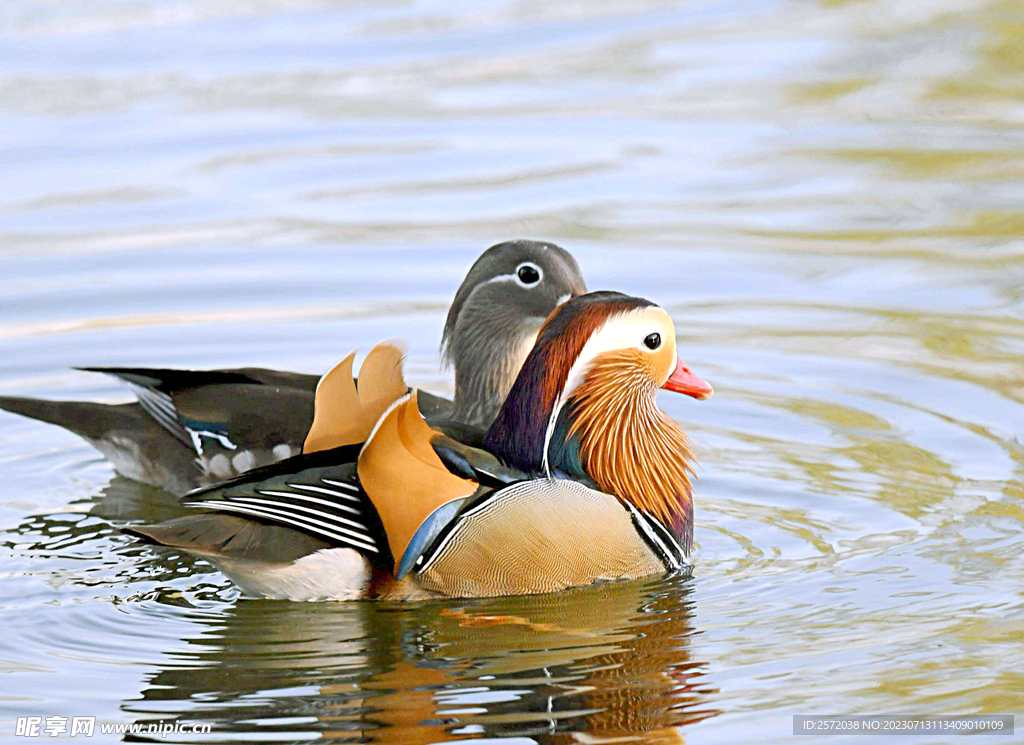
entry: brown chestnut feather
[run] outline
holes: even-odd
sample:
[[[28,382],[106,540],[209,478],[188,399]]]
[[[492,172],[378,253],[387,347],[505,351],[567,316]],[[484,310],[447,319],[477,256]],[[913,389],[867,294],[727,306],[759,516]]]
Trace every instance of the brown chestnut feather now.
[[[652,305],[649,301],[607,291],[578,297],[556,308],[541,327],[536,343],[529,354],[517,379],[489,431],[486,440],[486,448],[510,465],[528,472],[539,472],[543,461],[545,440],[549,420],[563,392],[571,369],[587,342],[612,316]]]

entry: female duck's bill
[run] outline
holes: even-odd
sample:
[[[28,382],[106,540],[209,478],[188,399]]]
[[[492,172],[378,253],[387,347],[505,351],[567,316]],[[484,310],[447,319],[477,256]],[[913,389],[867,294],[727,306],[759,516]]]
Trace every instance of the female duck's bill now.
[[[693,534],[688,443],[678,425],[656,408],[655,396],[661,386],[706,399],[711,388],[681,365],[676,353],[674,329],[667,313],[649,302],[616,293],[597,293],[568,301],[549,318],[480,450],[431,429],[419,414],[416,393],[404,395],[383,410],[384,397],[353,384],[347,371],[320,389],[334,399],[335,411],[362,411],[362,422],[353,429],[332,413],[331,401],[318,399],[317,417],[327,415],[317,440],[324,449],[189,496],[186,504],[212,511],[156,526],[131,528],[132,533],[207,556],[251,594],[294,599],[503,595],[551,591],[604,579],[635,578],[678,568],[687,563]],[[399,378],[373,390],[405,391]],[[379,348],[367,358],[394,359],[394,352]],[[377,366],[400,374],[394,363]]]

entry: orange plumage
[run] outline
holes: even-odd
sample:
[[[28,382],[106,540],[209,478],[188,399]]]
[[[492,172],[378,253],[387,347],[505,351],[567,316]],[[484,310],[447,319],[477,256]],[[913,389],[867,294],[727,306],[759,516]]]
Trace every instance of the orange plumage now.
[[[693,472],[689,462],[693,458],[689,441],[679,426],[656,406],[654,376],[649,369],[651,359],[637,350],[621,350],[602,355],[594,360],[585,378],[573,393],[573,419],[568,435],[579,437],[584,468],[603,490],[621,497],[654,515],[667,525],[687,525],[692,511],[690,477]]]

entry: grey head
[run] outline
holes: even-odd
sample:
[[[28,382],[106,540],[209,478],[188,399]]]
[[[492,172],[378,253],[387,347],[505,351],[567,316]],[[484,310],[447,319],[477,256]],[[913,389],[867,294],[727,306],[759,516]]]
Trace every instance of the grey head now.
[[[477,259],[456,294],[447,318],[442,341],[444,363],[454,366],[456,387],[452,416],[458,421],[481,427],[489,426],[500,408],[536,338],[541,325],[554,308],[571,297],[586,293],[586,285],[575,259],[568,251],[552,243],[526,240],[512,240],[492,246]]]

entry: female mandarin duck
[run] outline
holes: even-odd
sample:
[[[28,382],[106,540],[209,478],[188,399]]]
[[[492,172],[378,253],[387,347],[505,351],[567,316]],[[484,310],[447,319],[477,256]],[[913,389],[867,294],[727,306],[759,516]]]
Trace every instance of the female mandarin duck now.
[[[545,323],[493,425],[473,445],[429,426],[419,413],[416,390],[409,394],[400,373],[401,352],[389,344],[379,345],[366,358],[356,387],[346,366],[325,374],[317,390],[316,416],[302,455],[186,496],[183,504],[209,511],[151,526],[128,527],[127,532],[209,558],[250,595],[297,600],[501,595],[546,592],[605,579],[634,578],[676,569],[687,563],[692,541],[692,511],[688,441],[678,425],[655,405],[659,387],[702,399],[711,396],[712,387],[690,372],[676,355],[674,325],[665,310],[645,300],[608,291],[575,298],[557,308]]]
[[[203,371],[132,368],[83,368],[115,375],[132,386],[139,403],[112,405],[87,402],[65,402],[0,396],[0,408],[64,427],[81,436],[111,460],[120,474],[182,494],[201,484],[211,484],[298,453],[313,418],[314,392],[320,376],[255,368]],[[545,318],[559,302],[587,291],[576,260],[565,250],[551,243],[520,240],[493,245],[477,259],[458,290],[447,318],[442,344],[445,360],[454,367],[456,384],[454,402],[425,393],[419,398],[424,413],[433,418],[447,418],[485,428],[493,420]]]

